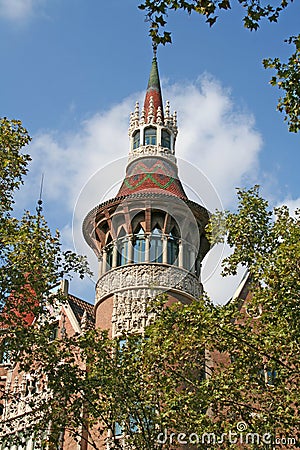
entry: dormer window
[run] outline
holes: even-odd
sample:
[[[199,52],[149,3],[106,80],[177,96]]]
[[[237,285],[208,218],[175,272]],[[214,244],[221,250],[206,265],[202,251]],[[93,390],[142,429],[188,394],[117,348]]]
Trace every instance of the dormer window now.
[[[169,132],[165,130],[162,130],[161,145],[166,148],[171,149],[171,137]]]
[[[140,145],[140,132],[138,129],[133,135],[133,149],[135,149],[139,147]]]
[[[156,128],[152,127],[149,127],[145,129],[144,140],[144,145],[156,145],[157,141],[157,132]]]

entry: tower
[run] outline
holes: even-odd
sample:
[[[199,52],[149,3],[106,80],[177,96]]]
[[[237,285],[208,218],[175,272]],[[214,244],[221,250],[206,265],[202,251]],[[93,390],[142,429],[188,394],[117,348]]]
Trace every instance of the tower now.
[[[96,327],[110,330],[112,337],[116,337],[125,332],[142,332],[144,328],[153,318],[148,312],[148,302],[162,292],[167,293],[168,303],[177,302],[188,303],[202,294],[201,273],[201,261],[209,249],[209,244],[204,231],[209,215],[205,208],[188,199],[178,175],[178,169],[175,154],[175,144],[178,131],[176,113],[171,114],[169,101],[163,109],[162,96],[156,54],[154,51],[150,74],[143,107],[140,112],[139,103],[135,104],[135,111],[131,113],[129,130],[130,148],[125,177],[116,197],[101,204],[88,213],[83,224],[84,237],[99,259],[99,278],[97,282],[95,305]]]

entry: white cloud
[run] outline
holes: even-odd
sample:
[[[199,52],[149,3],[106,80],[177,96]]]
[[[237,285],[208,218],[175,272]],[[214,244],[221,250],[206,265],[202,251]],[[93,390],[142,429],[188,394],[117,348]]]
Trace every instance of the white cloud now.
[[[54,133],[36,135],[30,147],[33,160],[28,186],[18,198],[22,203],[35,202],[39,188],[41,173],[45,172],[44,202],[51,214],[62,217],[66,241],[70,240],[70,226],[72,210],[74,212],[74,234],[77,251],[87,253],[86,246],[81,236],[81,223],[87,212],[106,198],[115,196],[116,184],[123,179],[129,145],[127,134],[129,112],[133,109],[135,99],[143,95],[137,94],[112,107],[107,111],[99,113],[83,122],[78,132],[58,136]],[[171,108],[178,110],[179,133],[176,150],[180,166],[180,173],[189,193],[193,191],[197,199],[201,197],[206,207],[212,210],[216,207],[221,208],[223,202],[227,208],[234,202],[236,186],[240,186],[245,176],[249,176],[258,166],[258,154],[262,144],[262,139],[254,127],[254,120],[251,115],[238,111],[230,98],[230,94],[215,81],[205,76],[196,83],[191,83],[184,86],[174,85],[164,87],[165,97],[171,99]],[[224,291],[220,284],[225,282],[217,276],[212,277],[211,264],[216,266],[221,256],[220,252],[213,256],[215,262],[206,264],[204,271],[205,279],[209,279],[210,295],[219,300],[227,300],[236,288],[237,281],[232,282]],[[97,258],[92,258],[95,264]]]
[[[173,105],[179,112],[180,131],[177,144],[177,154],[198,167],[206,175],[221,197],[223,203],[227,207],[231,205],[235,198],[235,187],[242,187],[246,177],[251,179],[256,177],[258,164],[258,153],[262,146],[262,138],[254,127],[254,119],[252,115],[239,111],[230,98],[230,93],[215,80],[206,75],[200,79],[198,83],[184,86],[175,85],[170,88],[168,93],[173,100]]]
[[[30,17],[40,5],[44,0],[0,0],[0,17],[10,20],[15,21],[23,21]]]
[[[296,210],[296,209],[300,209],[300,198],[294,199],[293,199],[288,198],[278,204],[277,206],[279,206],[286,205],[289,209],[291,215],[294,215]]]

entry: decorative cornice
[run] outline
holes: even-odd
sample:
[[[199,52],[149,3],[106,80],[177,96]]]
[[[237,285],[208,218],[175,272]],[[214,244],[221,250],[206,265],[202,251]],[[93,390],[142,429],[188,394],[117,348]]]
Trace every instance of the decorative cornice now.
[[[113,269],[103,275],[98,281],[96,287],[96,301],[95,306],[107,297],[114,294],[123,292],[129,289],[148,289],[156,294],[164,292],[173,292],[186,295],[192,299],[198,299],[202,293],[202,286],[198,278],[190,273],[186,270],[173,266],[149,263],[142,263],[140,264],[130,264]]]
[[[146,145],[148,146],[140,146],[137,148],[130,151],[128,159],[128,164],[137,159],[147,156],[153,156],[162,158],[166,159],[176,165],[176,159],[174,155],[171,151],[170,149],[164,147],[151,145]]]

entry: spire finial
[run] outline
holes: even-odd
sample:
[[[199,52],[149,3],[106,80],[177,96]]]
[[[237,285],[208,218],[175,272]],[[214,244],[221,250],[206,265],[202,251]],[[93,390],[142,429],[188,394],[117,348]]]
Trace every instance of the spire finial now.
[[[153,96],[153,119],[155,124],[157,111],[158,107],[162,108],[161,109],[162,116],[163,118],[163,109],[161,89],[158,68],[156,54],[157,49],[157,45],[153,42],[153,56],[150,74],[147,89],[144,103],[145,113],[146,120],[149,114],[150,106],[150,100]]]
[[[42,211],[42,205],[43,201],[42,200],[43,187],[44,179],[44,173],[42,173],[41,180],[40,189],[39,198],[37,202],[37,206],[36,210],[38,215],[40,215]]]
[[[157,45],[154,41],[152,45],[153,49],[153,58],[155,58],[156,60],[157,54]]]

